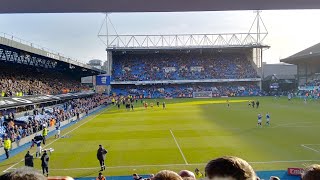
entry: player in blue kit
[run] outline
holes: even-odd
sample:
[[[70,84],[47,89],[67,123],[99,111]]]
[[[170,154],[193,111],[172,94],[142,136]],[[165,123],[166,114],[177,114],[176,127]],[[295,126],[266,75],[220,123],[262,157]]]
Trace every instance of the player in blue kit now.
[[[270,114],[268,112],[266,115],[266,125],[269,126],[270,126]]]
[[[260,112],[258,115],[258,122],[257,126],[263,127],[262,126],[262,116]]]

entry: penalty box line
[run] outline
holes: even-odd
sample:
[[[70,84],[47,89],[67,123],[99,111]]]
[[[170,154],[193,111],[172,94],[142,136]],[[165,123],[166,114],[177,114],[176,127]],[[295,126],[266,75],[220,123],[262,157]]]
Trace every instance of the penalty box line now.
[[[308,146],[314,145],[318,145],[319,147],[320,144],[302,144],[300,145],[306,149],[308,149],[315,152],[320,153],[320,151],[310,147]]]
[[[182,166],[180,167],[189,166],[203,166],[207,164],[208,163],[196,163],[192,164],[161,164],[139,165],[121,166],[108,166],[105,168],[110,169],[120,169],[127,168],[132,169],[139,168],[143,168],[162,167],[174,167]],[[292,163],[311,162],[320,162],[320,160],[281,160],[277,161],[263,161],[247,162],[250,164],[267,164],[286,163]],[[99,167],[84,167],[82,168],[50,168],[50,170],[55,171],[61,171],[80,170],[93,170],[101,168]],[[13,169],[17,169],[15,168],[10,168]]]
[[[83,123],[69,131],[62,135],[61,136],[61,137],[66,135],[76,130],[93,119],[105,112],[106,110],[111,109],[109,108],[113,106],[109,106],[109,107],[103,110],[99,113],[95,115]],[[14,164],[9,167],[3,171],[4,173],[11,169],[20,163],[24,161],[24,159],[21,159],[21,160]],[[44,148],[52,144],[58,140],[62,138],[58,138],[54,140],[48,144],[47,144],[42,148]],[[35,153],[31,153],[32,156]]]

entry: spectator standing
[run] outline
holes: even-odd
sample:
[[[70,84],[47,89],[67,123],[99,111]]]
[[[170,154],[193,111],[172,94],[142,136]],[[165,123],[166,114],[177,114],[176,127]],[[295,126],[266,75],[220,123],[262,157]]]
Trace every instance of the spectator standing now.
[[[56,130],[55,138],[59,138],[60,136],[60,127],[61,125],[59,119],[56,123],[56,128],[55,126]]]
[[[11,140],[7,137],[9,136],[5,136],[4,141],[4,148],[6,156],[7,160],[8,159],[10,155],[9,152],[11,148]]]
[[[25,156],[25,166],[32,167],[34,167],[33,158],[34,157],[30,154],[29,150]]]
[[[99,161],[101,167],[101,171],[105,170],[105,160],[107,152],[108,151],[101,146],[103,145],[99,145],[99,148],[97,152],[97,158]]]
[[[49,161],[49,157],[45,149],[44,152],[41,158],[41,165],[43,173],[44,176],[45,174],[48,178],[49,171],[48,170]]]
[[[43,125],[44,127],[42,133],[43,139],[43,143],[45,146],[46,138],[47,134],[48,136],[48,132],[47,125]]]

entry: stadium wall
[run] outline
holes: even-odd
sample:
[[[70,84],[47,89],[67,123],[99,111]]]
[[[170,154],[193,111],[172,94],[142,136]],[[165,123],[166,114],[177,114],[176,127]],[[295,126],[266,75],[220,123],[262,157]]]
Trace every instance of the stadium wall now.
[[[31,135],[21,139],[19,142],[13,142],[11,146],[11,150],[18,148],[23,145],[27,143],[31,142],[31,140],[36,136],[34,135],[41,133],[42,135],[42,131],[35,133]],[[61,123],[61,127],[65,126],[69,124],[73,121],[76,120],[76,117],[74,117],[62,122]],[[99,106],[93,109],[88,112],[89,114],[94,112],[101,108],[104,105],[100,106]],[[5,154],[5,152],[3,146],[0,150],[0,156],[4,154]],[[55,126],[48,128],[49,132],[51,132],[55,131]],[[82,118],[86,116],[86,113],[83,113],[78,117]]]

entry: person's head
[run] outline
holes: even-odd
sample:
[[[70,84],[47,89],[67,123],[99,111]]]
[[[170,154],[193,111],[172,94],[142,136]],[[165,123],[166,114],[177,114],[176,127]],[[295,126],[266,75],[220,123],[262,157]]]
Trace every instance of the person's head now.
[[[226,157],[222,157],[215,159],[214,159],[208,162],[205,168],[205,172],[206,176],[210,179],[219,178],[227,178],[235,180],[254,180],[259,179],[256,175],[252,167],[244,160],[240,158],[231,156],[224,156]]]
[[[307,167],[304,171],[301,177],[302,177],[302,180],[319,180],[320,178],[320,165],[316,164],[314,164],[312,165]]]
[[[269,180],[280,180],[280,178],[276,176],[271,176]]]
[[[153,180],[182,180],[182,177],[181,177],[176,173],[172,171],[168,170],[163,170],[159,172],[154,176]]]
[[[6,173],[0,176],[0,179],[3,180],[46,180],[47,178],[42,174],[32,168],[26,167],[22,167],[24,168],[19,168],[11,172]]]
[[[102,148],[102,145],[99,145],[99,148]]]
[[[104,176],[103,175],[100,171],[99,176],[100,177]]]
[[[132,175],[134,179],[139,179],[139,175],[135,173]]]
[[[28,152],[27,150],[27,154],[30,154],[29,150]]]
[[[178,174],[183,178],[184,177],[188,177],[195,178],[195,177],[194,173],[188,170],[181,170]]]
[[[183,180],[196,180],[196,178],[190,177],[182,177]]]
[[[195,171],[195,173],[199,173],[200,172],[198,168],[196,168]]]

